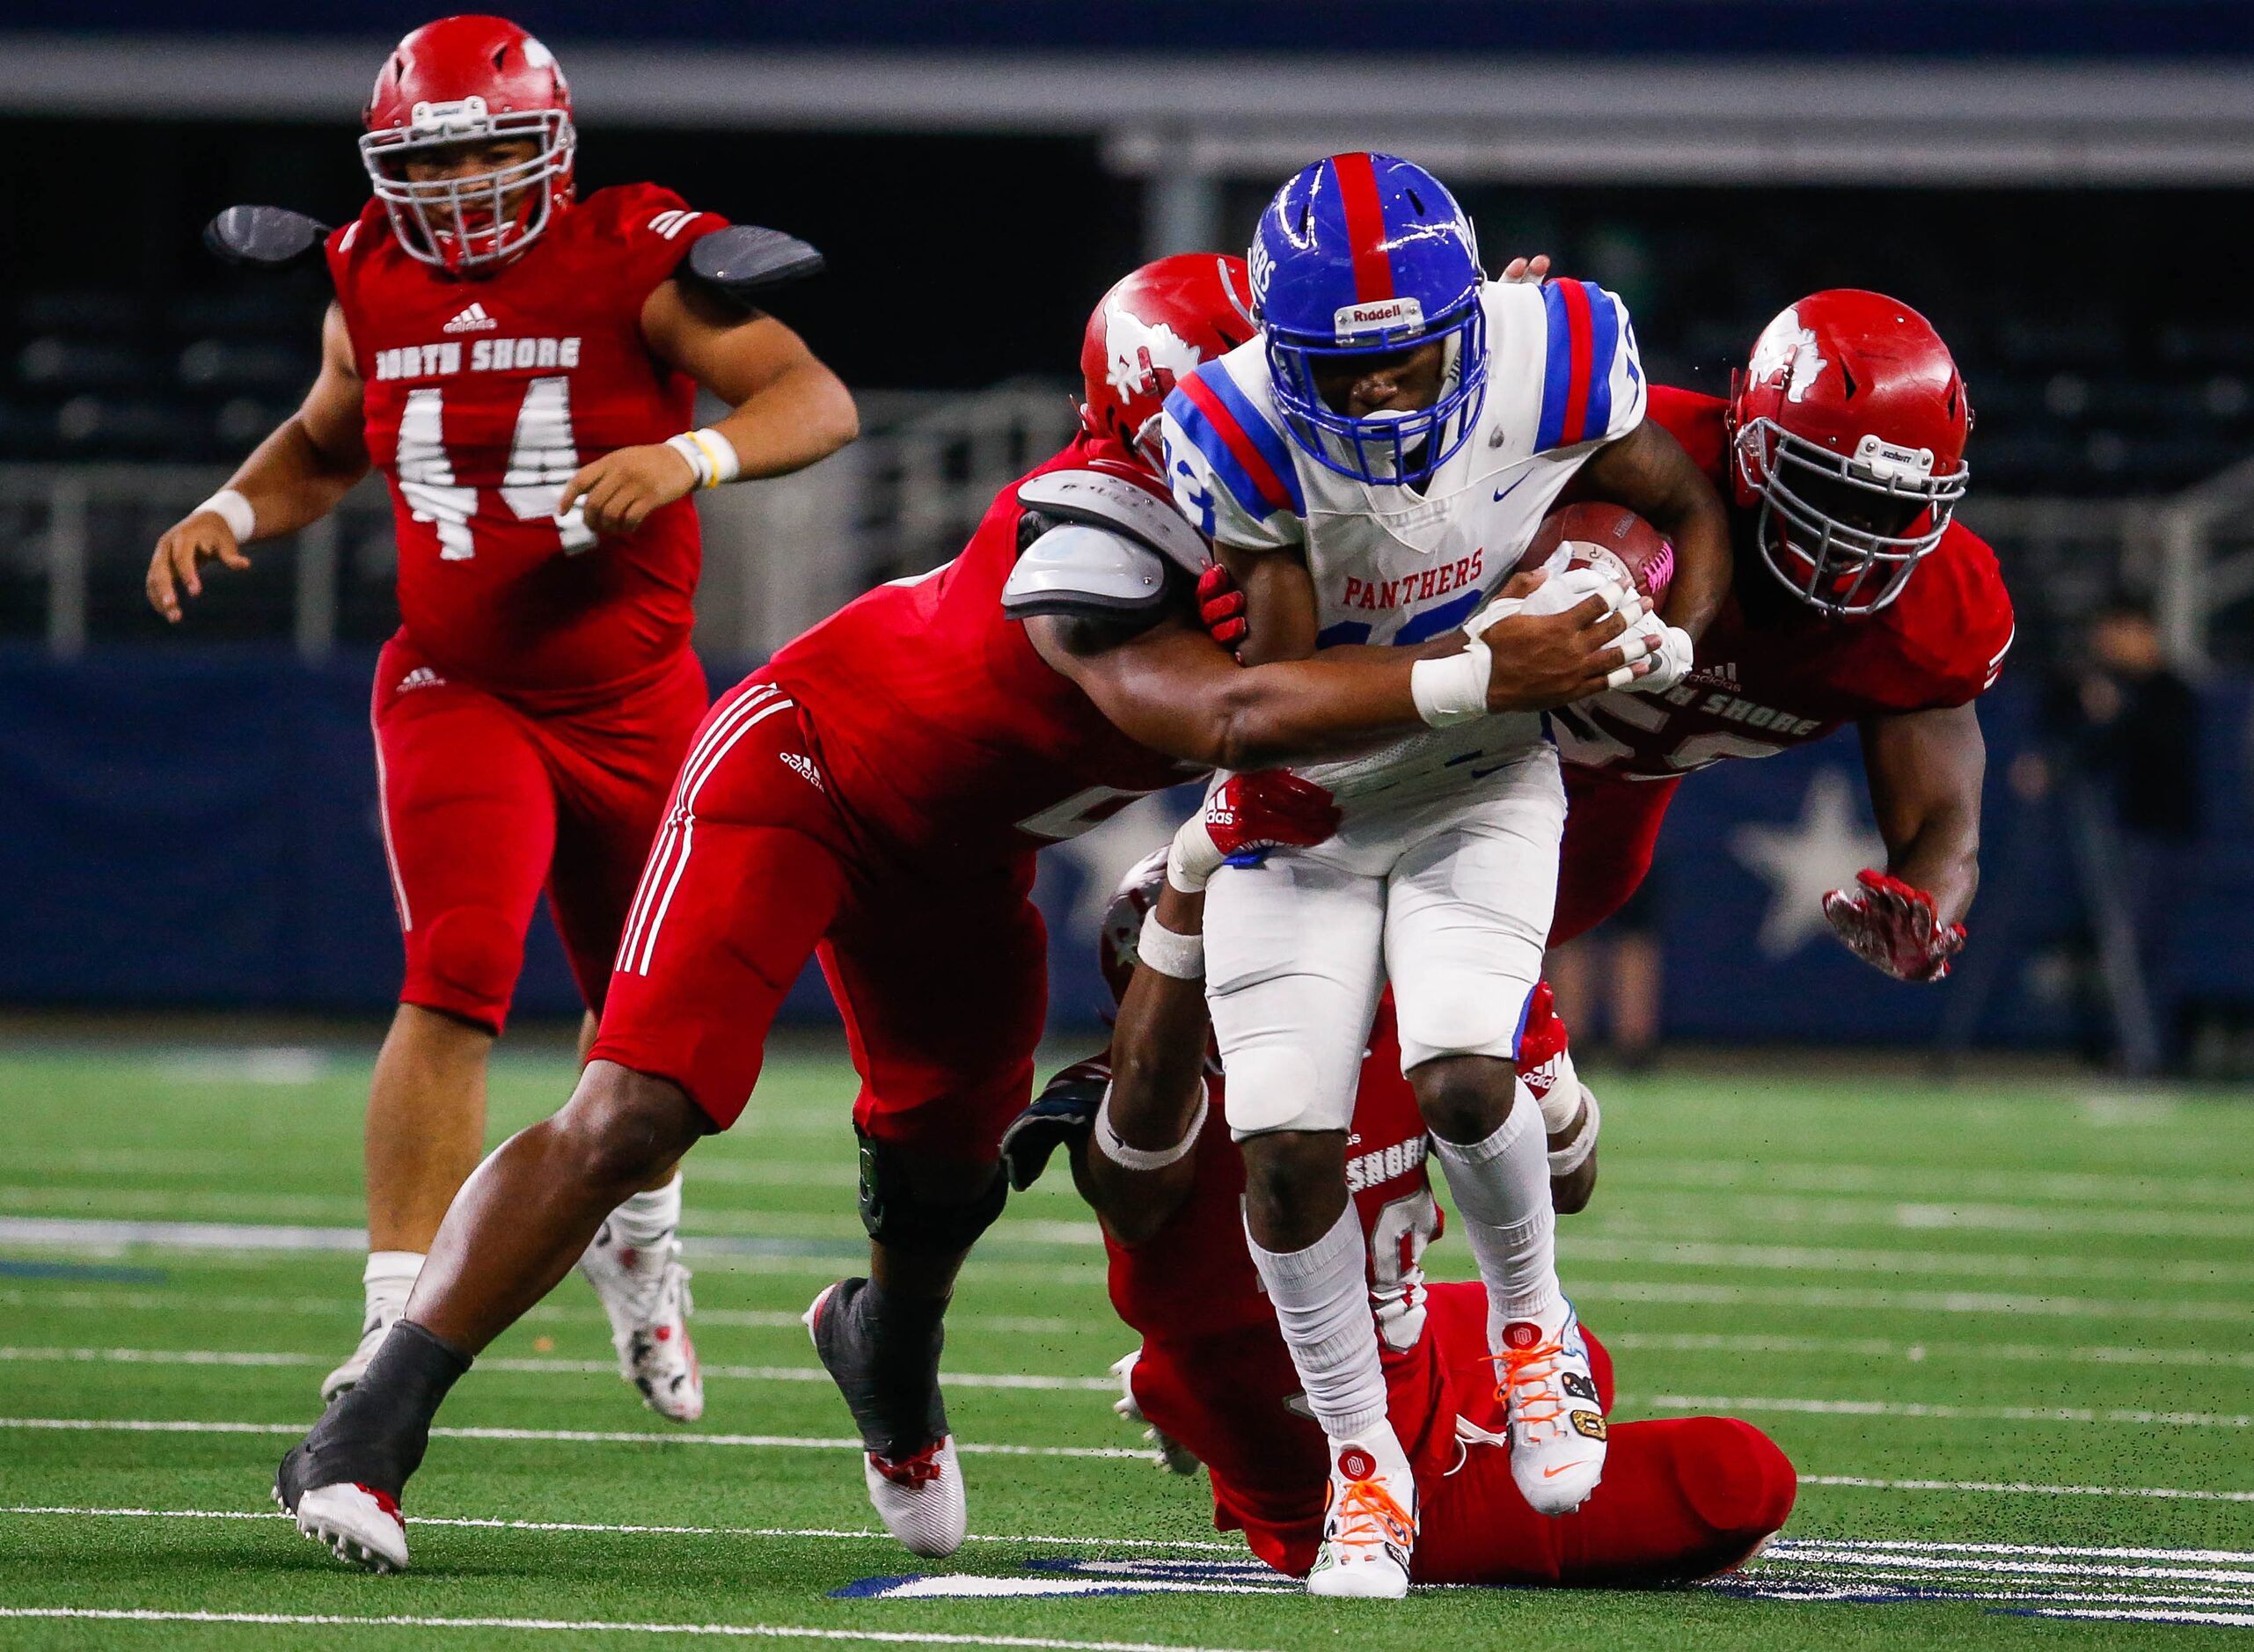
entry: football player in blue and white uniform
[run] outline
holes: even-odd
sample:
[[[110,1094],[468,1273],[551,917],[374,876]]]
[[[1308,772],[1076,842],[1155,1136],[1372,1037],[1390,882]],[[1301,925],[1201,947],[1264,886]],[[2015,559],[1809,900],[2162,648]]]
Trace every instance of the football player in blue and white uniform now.
[[[1556,754],[1539,713],[1489,715],[1478,693],[1486,626],[1507,610],[1603,603],[1635,621],[1636,643],[1613,685],[1664,691],[1688,673],[1694,640],[1726,592],[1731,562],[1723,502],[1672,438],[1643,421],[1646,390],[1628,316],[1615,296],[1589,282],[1489,283],[1466,216],[1438,179],[1398,157],[1346,153],[1305,168],[1263,213],[1249,258],[1261,336],[1182,377],[1164,407],[1165,461],[1177,505],[1210,537],[1248,599],[1248,663],[1343,646],[1424,644],[1465,631],[1464,650],[1415,666],[1423,732],[1365,757],[1299,770],[1336,794],[1344,818],[1334,839],[1224,868],[1211,882],[1206,924],[1209,998],[1247,1172],[1246,1219],[1254,1254],[1331,1453],[1330,1521],[1309,1586],[1317,1594],[1394,1597],[1405,1592],[1416,1524],[1415,1483],[1387,1416],[1379,1346],[1365,1305],[1366,1247],[1346,1190],[1349,1121],[1366,1034],[1387,976],[1396,998],[1401,1056],[1489,1291],[1490,1339],[1509,1417],[1514,1478],[1536,1509],[1563,1514],[1584,1501],[1601,1474],[1606,1432],[1585,1348],[1556,1276],[1544,1121],[1517,1082],[1512,1060],[1553,912],[1564,804]],[[1591,568],[1557,571],[1530,598],[1496,599],[1543,518],[1569,490],[1632,508],[1673,541],[1678,567],[1661,616]]]

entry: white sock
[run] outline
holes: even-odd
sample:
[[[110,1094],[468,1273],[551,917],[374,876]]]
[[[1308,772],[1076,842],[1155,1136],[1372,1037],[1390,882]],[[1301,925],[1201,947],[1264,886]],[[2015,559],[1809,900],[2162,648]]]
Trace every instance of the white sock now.
[[[639,1250],[653,1248],[671,1237],[680,1224],[683,1203],[683,1180],[677,1173],[663,1188],[635,1193],[615,1208],[609,1219],[614,1242],[623,1247]]]
[[[1489,1296],[1490,1342],[1498,1347],[1502,1328],[1510,1320],[1549,1320],[1562,1310],[1562,1297],[1555,1269],[1554,1212],[1551,1205],[1546,1140],[1538,1107],[1522,1083],[1504,1125],[1481,1142],[1458,1144],[1434,1136],[1433,1144]]]
[[[424,1254],[404,1251],[370,1252],[363,1274],[366,1312],[370,1317],[380,1316],[385,1322],[398,1319],[402,1314],[426,1259]]]
[[[1337,1222],[1315,1245],[1293,1253],[1271,1253],[1248,1236],[1249,1248],[1275,1310],[1314,1418],[1333,1440],[1365,1440],[1379,1430],[1391,1437],[1378,1339],[1368,1296],[1365,1244],[1351,1199]]]

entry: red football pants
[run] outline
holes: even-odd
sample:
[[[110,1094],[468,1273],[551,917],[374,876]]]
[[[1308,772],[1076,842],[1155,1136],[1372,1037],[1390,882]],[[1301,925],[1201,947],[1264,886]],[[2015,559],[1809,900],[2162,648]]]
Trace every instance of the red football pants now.
[[[1045,1017],[1047,932],[1028,897],[1035,871],[1031,852],[926,866],[882,866],[857,846],[800,721],[803,713],[776,683],[755,675],[716,705],[694,739],[629,915],[594,1056],[675,1082],[722,1129],[740,1116],[757,1082],[774,1014],[810,955],[819,954],[863,1083],[853,1116],[865,1133],[946,1157],[991,1164],[1004,1129],[1030,1100],[1034,1052]]]
[[[627,905],[678,764],[708,699],[702,668],[688,651],[665,676],[613,702],[573,714],[535,714],[486,691],[448,678],[398,636],[380,654],[372,700],[382,826],[406,957],[401,1001],[446,1012],[500,1033],[514,994],[533,906],[544,888],[583,1001],[599,1012]]]
[[[1592,929],[1621,908],[1649,873],[1660,826],[1681,778],[1636,781],[1611,778],[1569,763],[1562,766],[1568,810],[1562,846],[1557,901],[1548,939],[1551,946],[1562,945]]]

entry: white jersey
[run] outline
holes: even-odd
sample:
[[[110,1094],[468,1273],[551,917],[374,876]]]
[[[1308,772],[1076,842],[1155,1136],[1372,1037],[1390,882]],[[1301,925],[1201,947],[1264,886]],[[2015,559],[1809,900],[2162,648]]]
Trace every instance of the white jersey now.
[[[1177,506],[1216,544],[1248,552],[1296,552],[1305,557],[1316,592],[1320,646],[1424,643],[1464,624],[1504,582],[1569,480],[1599,446],[1630,431],[1644,418],[1646,391],[1629,318],[1617,297],[1592,282],[1556,281],[1543,285],[1489,283],[1483,291],[1489,358],[1488,384],[1475,429],[1423,488],[1369,484],[1329,469],[1292,440],[1275,401],[1264,340],[1257,338],[1183,376],[1164,405],[1165,464]],[[1348,801],[1357,797],[1449,789],[1483,777],[1542,739],[1540,716],[1503,715],[1414,735],[1370,756],[1301,771]]]

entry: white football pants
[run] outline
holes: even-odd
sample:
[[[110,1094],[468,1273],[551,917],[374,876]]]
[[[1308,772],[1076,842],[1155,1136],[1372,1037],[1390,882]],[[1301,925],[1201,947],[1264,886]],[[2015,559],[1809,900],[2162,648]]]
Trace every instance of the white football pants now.
[[[1269,1131],[1347,1129],[1369,1029],[1382,985],[1393,982],[1403,1071],[1440,1056],[1465,1054],[1513,1058],[1529,995],[1539,979],[1555,897],[1565,803],[1555,749],[1545,742],[1462,790],[1388,808],[1352,810],[1336,837],[1313,848],[1277,849],[1258,867],[1225,867],[1209,884],[1205,916],[1208,998],[1226,1081],[1227,1120],[1236,1139]]]

